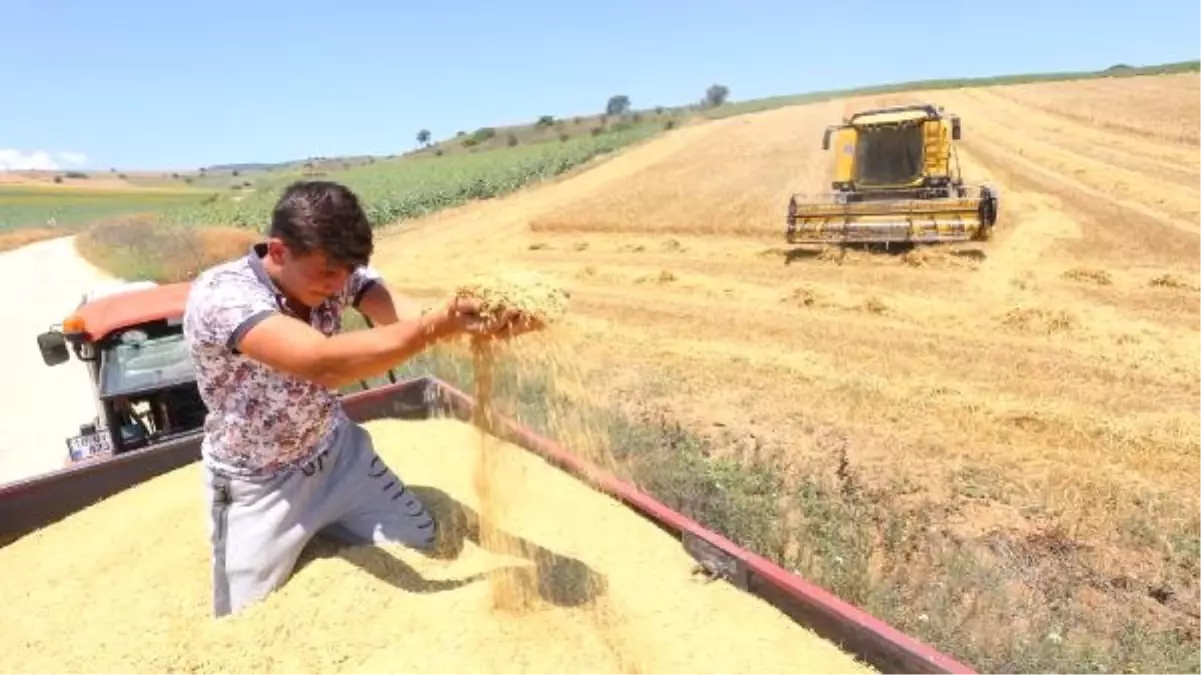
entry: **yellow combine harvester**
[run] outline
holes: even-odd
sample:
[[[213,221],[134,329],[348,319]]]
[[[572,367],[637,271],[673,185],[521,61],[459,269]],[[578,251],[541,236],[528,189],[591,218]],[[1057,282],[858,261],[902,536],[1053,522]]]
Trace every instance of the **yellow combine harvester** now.
[[[920,104],[867,110],[846,117],[841,125],[827,127],[823,136],[822,150],[836,149],[833,191],[818,196],[794,194],[789,201],[786,236],[788,243],[926,243],[989,240],[996,220],[998,199],[995,189],[987,185],[971,188],[961,180],[957,151],[952,142],[961,139],[960,121],[957,115],[944,115],[932,105]]]

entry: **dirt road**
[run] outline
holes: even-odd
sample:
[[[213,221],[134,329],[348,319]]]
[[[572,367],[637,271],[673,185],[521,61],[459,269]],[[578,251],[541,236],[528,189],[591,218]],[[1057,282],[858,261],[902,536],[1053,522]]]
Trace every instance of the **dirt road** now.
[[[0,255],[0,285],[6,296],[6,328],[0,348],[0,411],[0,485],[61,467],[66,453],[65,439],[96,414],[90,400],[91,389],[83,369],[76,360],[51,368],[43,363],[37,347],[36,335],[58,321],[77,304],[87,288],[113,280],[76,255],[72,237],[40,242]]]

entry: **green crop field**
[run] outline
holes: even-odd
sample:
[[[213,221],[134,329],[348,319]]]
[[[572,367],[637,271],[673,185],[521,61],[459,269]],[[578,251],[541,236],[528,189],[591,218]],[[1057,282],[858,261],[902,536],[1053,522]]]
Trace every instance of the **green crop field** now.
[[[207,196],[204,192],[82,189],[78,190],[19,186],[0,186],[0,232],[31,227],[47,227],[52,219],[56,227],[68,227],[80,225],[100,219],[134,213],[159,211],[178,206],[196,205]]]
[[[500,196],[535,181],[556,176],[596,157],[653,135],[658,129],[647,125],[594,136],[499,149],[477,154],[419,157],[377,162],[328,173],[323,176],[340,182],[355,190],[362,200],[373,225],[380,225],[425,214],[478,199]],[[271,178],[261,173],[253,191],[235,191],[204,203],[168,208],[162,212],[163,222],[186,225],[226,225],[258,228],[268,220],[272,206],[286,183],[302,176],[287,171]]]

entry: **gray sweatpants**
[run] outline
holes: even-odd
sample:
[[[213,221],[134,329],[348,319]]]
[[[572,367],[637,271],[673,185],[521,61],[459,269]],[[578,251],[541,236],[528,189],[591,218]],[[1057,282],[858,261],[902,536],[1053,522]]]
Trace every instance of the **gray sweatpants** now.
[[[427,551],[435,546],[436,524],[428,509],[378,457],[368,432],[356,423],[343,423],[331,449],[308,464],[263,482],[240,480],[205,469],[206,490],[210,505],[210,531],[214,614],[218,617],[237,612],[282,585],[292,572],[304,546],[321,531],[353,544],[397,543]]]

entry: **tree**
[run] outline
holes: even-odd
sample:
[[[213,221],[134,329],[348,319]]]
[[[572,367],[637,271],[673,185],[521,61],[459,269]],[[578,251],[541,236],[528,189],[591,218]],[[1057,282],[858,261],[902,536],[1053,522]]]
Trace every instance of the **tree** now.
[[[707,89],[704,100],[706,106],[715,107],[722,105],[728,97],[729,89],[725,85],[713,84]]]
[[[630,98],[626,95],[614,95],[609,98],[606,107],[606,115],[617,116],[624,114],[630,108]]]
[[[417,134],[416,138],[419,144],[428,146],[431,135],[431,132],[427,129],[421,129]]]

